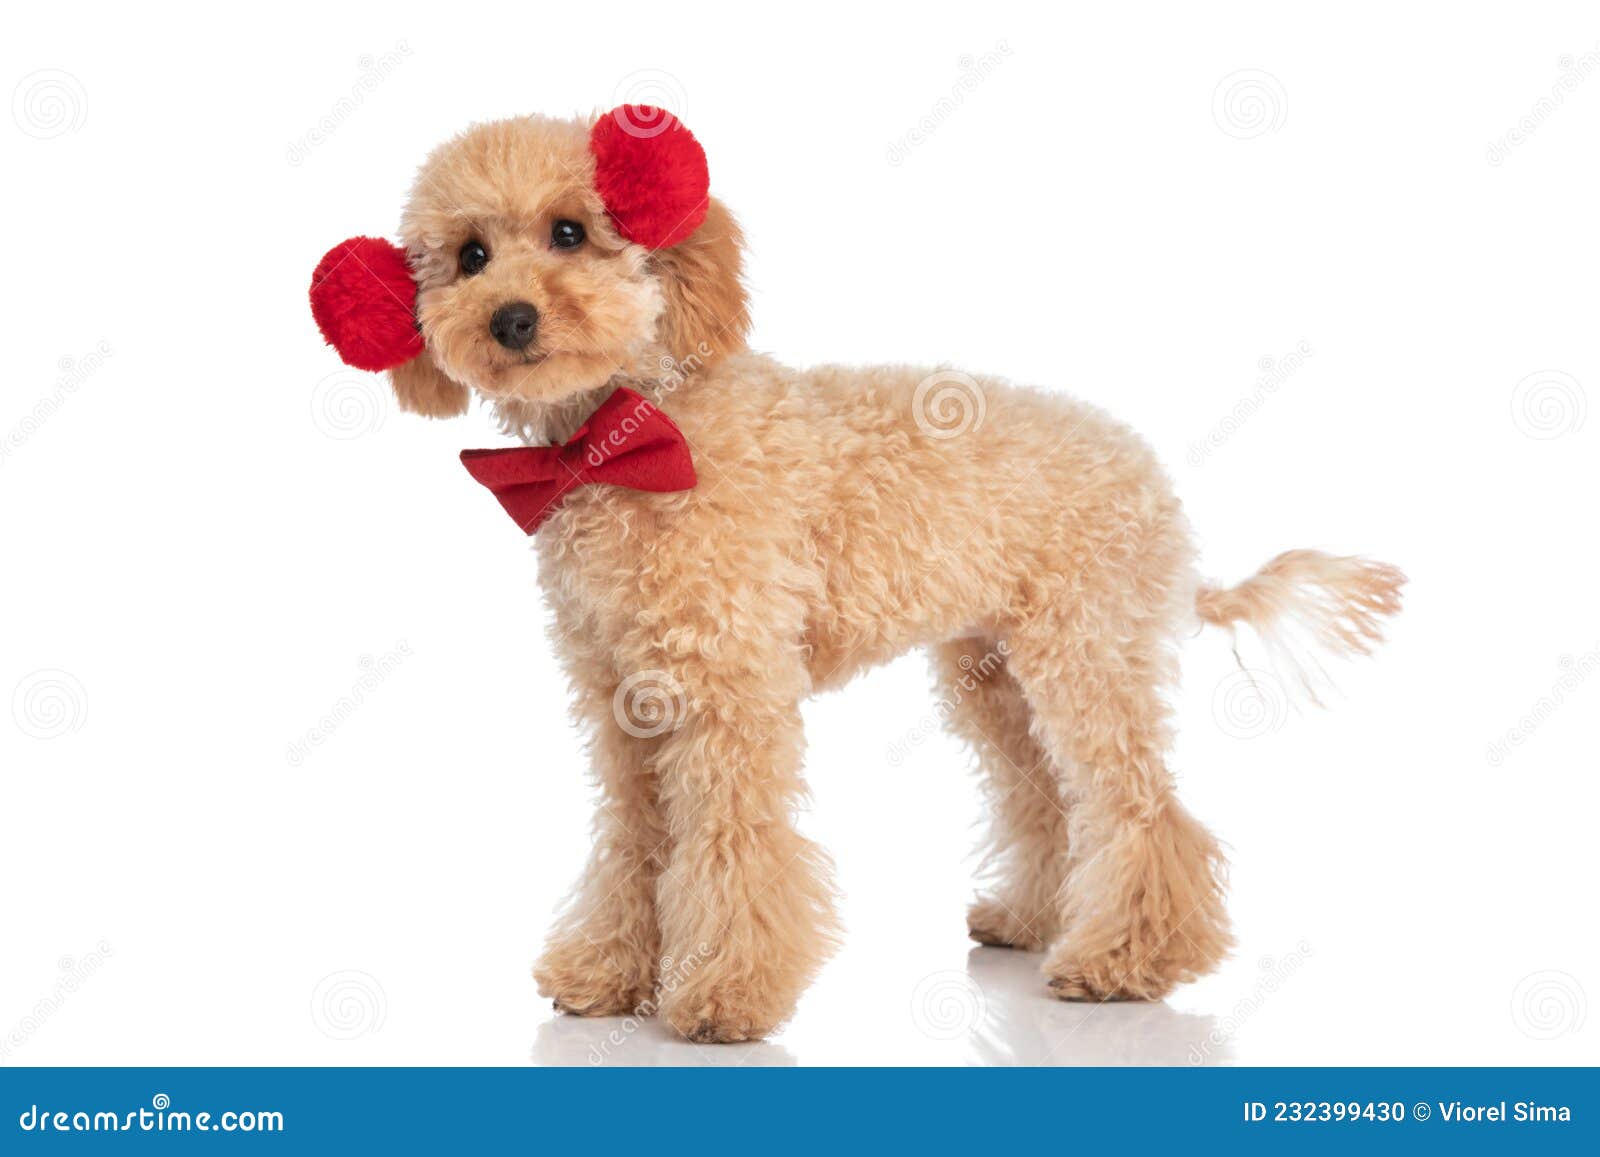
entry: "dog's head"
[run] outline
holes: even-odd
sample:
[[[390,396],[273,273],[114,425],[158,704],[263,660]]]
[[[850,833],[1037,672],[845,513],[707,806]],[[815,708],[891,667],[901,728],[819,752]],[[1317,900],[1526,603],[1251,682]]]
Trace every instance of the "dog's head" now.
[[[424,345],[422,355],[390,371],[402,407],[436,417],[462,413],[472,389],[500,405],[553,404],[603,385],[617,373],[658,376],[667,357],[673,374],[688,373],[743,345],[749,322],[741,276],[741,235],[729,212],[705,193],[704,155],[675,118],[655,110],[626,107],[590,121],[528,117],[478,125],[433,151],[418,173],[400,227],[417,290],[416,317]]]

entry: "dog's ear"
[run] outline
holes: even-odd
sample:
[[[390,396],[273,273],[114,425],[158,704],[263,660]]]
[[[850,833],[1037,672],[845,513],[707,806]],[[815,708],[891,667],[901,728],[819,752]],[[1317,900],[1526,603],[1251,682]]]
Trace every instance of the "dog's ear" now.
[[[698,366],[744,348],[750,324],[747,293],[743,281],[743,235],[733,216],[720,201],[711,198],[702,224],[688,239],[671,248],[658,250],[653,254],[662,282],[667,304],[660,323],[661,339],[679,365]]]
[[[703,148],[672,113],[651,106],[623,105],[599,118],[591,128],[590,149],[595,161],[595,188],[619,232],[627,239],[653,250],[653,261],[662,279],[667,304],[661,323],[661,337],[675,361],[694,367],[743,347],[749,324],[746,292],[742,280],[743,236],[728,209],[709,195],[709,176]]]
[[[468,389],[439,370],[430,353],[424,351],[420,355],[389,370],[388,376],[401,410],[433,418],[447,418],[467,413],[470,397]]]

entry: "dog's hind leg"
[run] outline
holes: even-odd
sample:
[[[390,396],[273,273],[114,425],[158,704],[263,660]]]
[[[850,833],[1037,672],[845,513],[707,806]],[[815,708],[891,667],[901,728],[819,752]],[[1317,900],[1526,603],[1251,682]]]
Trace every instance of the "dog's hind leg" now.
[[[655,907],[656,880],[668,854],[668,840],[648,759],[656,741],[644,728],[625,729],[617,715],[619,681],[595,676],[593,666],[573,671],[578,693],[575,712],[591,731],[591,759],[601,795],[594,823],[595,841],[590,860],[534,971],[539,990],[562,1010],[581,1015],[653,1014],[660,933]]]
[[[1123,566],[1095,562],[1103,572],[1092,582],[1079,581],[1013,628],[1008,663],[1033,711],[1035,733],[1063,775],[1070,802],[1068,871],[1058,910],[1058,934],[1043,963],[1051,987],[1064,999],[1161,999],[1176,985],[1212,970],[1229,948],[1222,882],[1223,858],[1217,841],[1179,803],[1163,757],[1170,741],[1162,689],[1173,674],[1172,641],[1191,590],[1181,579],[1187,560],[1169,550],[1165,557],[1118,556]]]
[[[1058,775],[1045,751],[1030,732],[1031,713],[1021,689],[1007,668],[1003,647],[992,639],[959,638],[940,645],[934,652],[941,712],[952,732],[974,749],[992,812],[983,870],[991,888],[968,911],[969,936],[980,943],[1034,950],[1052,942],[1057,925],[1058,896],[1067,866],[1067,813]]]

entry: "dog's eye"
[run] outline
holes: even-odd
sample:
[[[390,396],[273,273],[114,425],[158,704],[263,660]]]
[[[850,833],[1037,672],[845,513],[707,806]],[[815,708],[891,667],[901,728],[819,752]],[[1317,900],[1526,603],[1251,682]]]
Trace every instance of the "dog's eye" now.
[[[459,264],[462,273],[467,276],[472,276],[482,271],[489,261],[489,256],[485,247],[478,240],[470,240],[463,245],[459,252]]]
[[[552,228],[552,247],[560,249],[572,249],[582,244],[585,237],[584,227],[578,222],[563,219],[555,222]]]

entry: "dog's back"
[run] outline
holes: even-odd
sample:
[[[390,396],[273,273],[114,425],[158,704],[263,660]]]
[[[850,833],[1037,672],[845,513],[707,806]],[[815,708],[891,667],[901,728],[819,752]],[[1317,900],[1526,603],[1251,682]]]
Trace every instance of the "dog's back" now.
[[[1148,448],[1136,435],[1098,410],[1070,399],[946,369],[828,366],[794,372],[758,354],[730,358],[663,403],[693,445],[703,487],[677,500],[687,509],[704,505],[735,518],[794,561],[804,600],[814,679],[826,686],[919,644],[991,629],[999,619],[1139,556],[1139,565],[1163,567],[1167,580],[1183,586],[1190,557],[1188,532],[1169,482]]]

